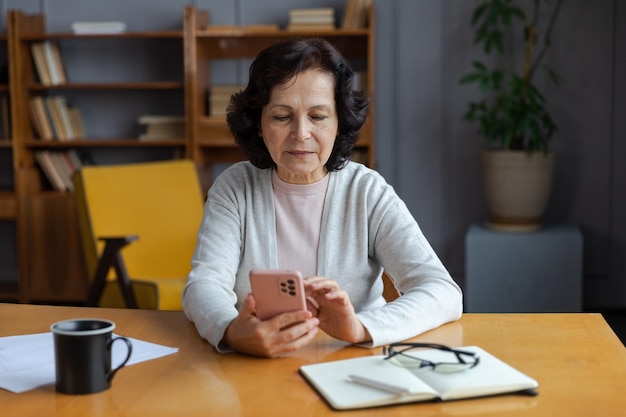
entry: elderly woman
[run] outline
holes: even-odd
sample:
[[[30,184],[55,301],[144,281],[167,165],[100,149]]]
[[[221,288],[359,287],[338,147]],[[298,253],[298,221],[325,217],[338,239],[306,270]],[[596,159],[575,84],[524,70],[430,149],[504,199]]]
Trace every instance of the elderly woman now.
[[[251,65],[247,88],[232,96],[226,119],[237,143],[247,153],[249,161],[234,164],[218,177],[209,191],[191,270],[183,294],[184,311],[201,335],[220,351],[236,351],[258,356],[277,357],[294,351],[311,342],[319,329],[336,338],[355,344],[372,347],[405,339],[459,318],[462,312],[462,293],[426,240],[417,223],[401,199],[377,172],[349,160],[367,113],[367,97],[353,88],[353,73],[348,63],[334,47],[323,39],[300,39],[276,44],[261,52]],[[316,302],[307,310],[284,313],[267,320],[261,320],[255,316],[255,300],[250,291],[249,270],[258,269],[298,269],[305,277],[305,290]],[[388,304],[383,297],[382,270],[391,276],[401,296]]]

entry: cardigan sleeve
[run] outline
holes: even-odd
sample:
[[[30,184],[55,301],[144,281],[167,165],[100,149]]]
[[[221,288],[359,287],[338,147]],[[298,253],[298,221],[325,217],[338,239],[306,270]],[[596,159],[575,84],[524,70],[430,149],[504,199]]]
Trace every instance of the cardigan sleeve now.
[[[183,308],[187,316],[195,325],[200,335],[214,346],[221,352],[230,350],[221,343],[227,328],[238,315],[238,307],[250,291],[248,272],[251,268],[275,268],[275,223],[273,217],[271,186],[271,170],[258,169],[247,161],[234,164],[226,170],[218,177],[209,191],[192,261],[192,268],[183,291]]]
[[[410,338],[451,321],[457,320],[462,315],[462,292],[440,260],[424,235],[418,224],[402,200],[393,191],[388,198],[389,204],[378,204],[384,211],[371,217],[370,238],[373,243],[374,256],[392,278],[401,295],[397,299],[382,306],[358,312],[358,316],[373,338],[368,345],[374,347]]]
[[[224,351],[228,349],[220,343],[228,326],[237,316],[238,289],[237,277],[240,267],[242,247],[243,248],[242,225],[245,221],[245,205],[244,190],[250,182],[244,165],[232,167],[221,175],[209,190],[205,204],[203,217],[198,232],[196,247],[191,263],[191,269],[183,293],[183,309],[188,318],[194,323],[200,335],[220,351]]]
[[[235,319],[238,313],[236,308],[237,298],[234,288],[239,265],[241,241],[240,217],[233,199],[228,197],[227,187],[222,187],[218,184],[209,191],[200,228],[198,233],[196,247],[191,264],[192,268],[183,291],[183,308],[186,315],[195,325],[199,334],[220,351],[227,350],[220,343],[230,322]]]

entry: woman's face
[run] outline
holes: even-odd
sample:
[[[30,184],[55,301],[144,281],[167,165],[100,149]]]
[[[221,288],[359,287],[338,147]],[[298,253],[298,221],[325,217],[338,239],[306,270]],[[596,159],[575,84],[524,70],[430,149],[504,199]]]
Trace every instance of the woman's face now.
[[[338,120],[334,96],[334,79],[332,75],[315,68],[298,74],[286,83],[274,87],[271,92],[268,104],[262,108],[260,133],[269,152],[276,165],[279,178],[286,182],[296,184],[310,184],[318,181],[326,175],[325,165],[331,154],[338,131]]]

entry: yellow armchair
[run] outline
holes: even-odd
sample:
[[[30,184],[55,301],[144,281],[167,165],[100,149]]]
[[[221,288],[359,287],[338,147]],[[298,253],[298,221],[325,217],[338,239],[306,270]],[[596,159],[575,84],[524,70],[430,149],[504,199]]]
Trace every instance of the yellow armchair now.
[[[181,294],[188,273],[203,209],[203,197],[195,165],[189,159],[172,161],[100,166],[84,166],[74,177],[76,205],[88,276],[92,279],[88,299],[89,305],[170,310],[182,310]]]

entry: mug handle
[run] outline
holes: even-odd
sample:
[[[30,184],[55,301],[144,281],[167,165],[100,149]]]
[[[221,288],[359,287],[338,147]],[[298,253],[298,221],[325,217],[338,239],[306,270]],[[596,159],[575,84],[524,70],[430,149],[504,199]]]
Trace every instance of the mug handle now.
[[[132,345],[130,341],[125,337],[120,336],[112,339],[107,343],[107,348],[112,350],[112,346],[115,341],[122,340],[126,343],[128,350],[127,355],[123,362],[116,368],[110,371],[107,375],[107,381],[110,382],[113,378],[117,371],[123,367],[127,363],[131,356],[132,352]]]

